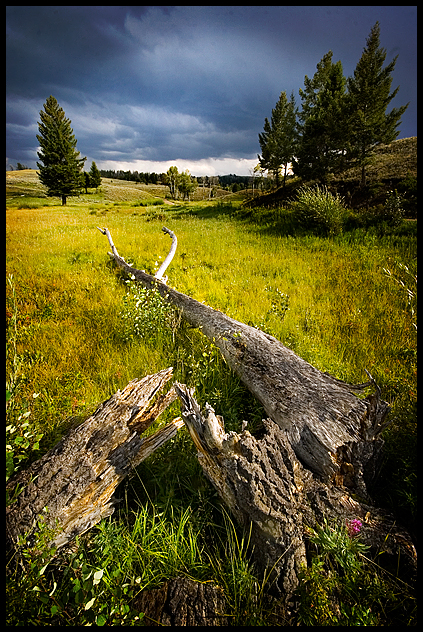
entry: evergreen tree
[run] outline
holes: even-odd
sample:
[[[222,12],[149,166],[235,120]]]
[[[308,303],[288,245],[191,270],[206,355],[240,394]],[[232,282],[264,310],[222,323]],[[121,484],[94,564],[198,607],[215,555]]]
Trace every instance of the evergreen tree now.
[[[89,174],[90,180],[90,185],[88,186],[98,189],[101,183],[101,176],[100,172],[97,167],[95,162],[93,160],[90,170]]]
[[[385,109],[398,92],[399,86],[390,94],[392,79],[391,74],[395,67],[397,56],[383,69],[386,56],[386,49],[380,47],[380,22],[376,22],[371,31],[360,59],[354,72],[354,76],[349,78],[347,83],[348,91],[348,115],[352,133],[348,156],[361,167],[362,173],[361,182],[363,187],[366,183],[366,168],[370,162],[375,147],[380,144],[389,144],[398,137],[397,129],[401,118],[409,104],[393,109],[387,114]]]
[[[81,172],[86,158],[79,158],[80,154],[76,148],[77,141],[73,133],[70,120],[65,117],[65,113],[54,97],[50,96],[44,105],[44,111],[39,112],[41,120],[38,124],[40,134],[36,136],[42,150],[37,153],[42,164],[36,162],[39,169],[39,179],[47,189],[49,196],[60,196],[62,200],[62,206],[66,204],[66,197],[79,194],[81,185]]]
[[[91,187],[91,181],[90,174],[84,171],[81,175],[82,175],[82,177],[81,181],[82,185],[85,189],[86,194],[88,194],[88,187]]]
[[[341,62],[332,63],[332,51],[329,51],[317,65],[317,71],[311,80],[305,75],[304,90],[300,89],[299,93],[302,101],[302,109],[299,115],[299,123],[298,127],[299,137],[297,152],[293,164],[294,173],[306,180],[318,180],[325,184],[330,173],[337,173],[343,169],[345,164],[346,143],[348,135],[347,124],[345,113],[345,81]]]
[[[281,95],[275,107],[272,111],[271,122],[265,117],[264,130],[259,136],[259,141],[262,153],[258,157],[261,168],[273,172],[276,178],[276,185],[279,186],[279,172],[281,167],[284,166],[284,187],[286,178],[287,168],[288,164],[292,161],[295,154],[296,144],[296,119],[297,113],[294,96],[293,92],[288,102],[285,90]]]

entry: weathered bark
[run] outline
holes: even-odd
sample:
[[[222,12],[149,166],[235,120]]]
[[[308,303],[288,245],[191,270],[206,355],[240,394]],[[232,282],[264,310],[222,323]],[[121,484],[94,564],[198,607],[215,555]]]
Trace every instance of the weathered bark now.
[[[52,532],[50,546],[56,549],[66,544],[76,536],[88,530],[103,518],[113,513],[115,501],[112,496],[117,486],[132,469],[172,437],[183,424],[182,418],[177,418],[151,436],[144,438],[140,436],[177,397],[172,387],[167,394],[159,394],[172,375],[171,367],[156,374],[133,380],[123,389],[101,404],[92,416],[79,426],[69,432],[47,454],[10,480],[7,487],[11,495],[18,485],[23,489],[14,503],[7,507],[6,514],[7,551],[11,553],[16,549],[18,538],[26,534],[33,534],[38,530],[37,522],[41,519]]]
[[[365,399],[360,399],[355,393],[372,384],[373,380],[361,385],[348,384],[320,371],[301,358],[275,338],[259,330],[231,318],[173,289],[141,270],[134,269],[119,255],[107,229],[98,229],[108,237],[112,250],[109,254],[119,266],[148,288],[155,286],[162,297],[180,310],[184,318],[192,325],[198,328],[219,347],[228,364],[260,402],[269,416],[281,429],[286,430],[289,441],[297,457],[325,481],[337,479],[339,483],[345,474],[365,491],[365,487],[361,482],[363,472],[357,453],[366,444],[366,452],[375,445],[374,440],[384,426],[384,418],[389,409],[388,405],[380,399],[379,392]],[[351,471],[353,462],[357,461],[358,469]]]
[[[143,613],[147,624],[153,626],[217,626],[228,625],[228,618],[223,614],[227,611],[225,598],[222,590],[210,584],[203,584],[184,577],[180,577],[163,584],[160,588],[143,591],[134,601],[132,606]]]
[[[268,577],[268,589],[289,600],[296,588],[301,567],[307,564],[306,551],[307,528],[322,523],[325,518],[343,521],[359,517],[363,523],[361,539],[372,547],[374,553],[384,552],[397,558],[399,554],[407,565],[408,577],[416,571],[416,553],[409,535],[397,526],[394,520],[384,512],[364,502],[353,499],[348,489],[324,482],[301,464],[292,449],[289,431],[281,428],[270,419],[264,420],[265,436],[258,441],[247,431],[225,433],[223,419],[215,415],[212,408],[206,404],[206,414],[202,414],[190,388],[175,382],[174,387],[180,399],[183,419],[197,448],[197,455],[204,472],[239,523],[248,528],[251,522],[251,540],[258,569]]]

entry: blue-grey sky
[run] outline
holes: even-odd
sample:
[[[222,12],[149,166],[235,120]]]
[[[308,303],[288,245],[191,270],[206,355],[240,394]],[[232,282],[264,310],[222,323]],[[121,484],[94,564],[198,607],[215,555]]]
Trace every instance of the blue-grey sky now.
[[[8,6],[6,22],[7,133],[6,168],[19,162],[36,168],[39,113],[49,95],[53,95],[71,120],[79,151],[87,158],[86,169],[94,159],[99,168],[163,172],[173,163],[195,175],[247,174],[257,161],[259,150],[258,135],[282,91],[295,94],[300,106],[298,91],[304,86],[304,75],[312,77],[322,56],[332,49],[334,62],[341,59],[345,77],[352,76],[372,27],[378,20],[381,28],[381,44],[387,51],[386,65],[398,54],[391,90],[400,85],[399,93],[387,108],[410,103],[399,129],[399,138],[417,136],[417,8],[412,6],[141,6]]]

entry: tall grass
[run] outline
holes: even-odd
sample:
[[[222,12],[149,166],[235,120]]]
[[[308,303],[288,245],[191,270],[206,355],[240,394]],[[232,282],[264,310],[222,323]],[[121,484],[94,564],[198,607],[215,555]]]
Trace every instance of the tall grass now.
[[[7,274],[13,276],[13,286],[6,286],[6,317],[9,342],[6,373],[16,384],[8,413],[10,426],[25,412],[34,437],[41,436],[39,453],[31,452],[19,464],[20,468],[50,448],[68,428],[81,422],[97,405],[130,380],[172,365],[176,378],[194,387],[201,405],[208,401],[224,418],[227,429],[239,430],[244,418],[257,428],[265,412],[228,368],[214,344],[183,323],[167,328],[166,319],[157,321],[154,329],[141,326],[128,336],[130,318],[140,318],[131,299],[136,295],[107,258],[108,243],[95,227],[107,225],[120,253],[137,267],[153,273],[168,252],[170,242],[160,229],[165,224],[178,235],[178,250],[169,270],[169,285],[239,320],[266,330],[318,368],[350,382],[363,382],[365,368],[373,375],[393,409],[395,420],[385,434],[386,454],[379,485],[373,490],[379,502],[398,511],[400,518],[412,526],[416,510],[415,416],[416,396],[416,303],[414,286],[417,246],[416,235],[400,226],[384,234],[358,227],[327,239],[294,229],[286,215],[253,224],[232,217],[237,207],[204,203],[160,207],[160,218],[146,207],[121,204],[106,206],[104,216],[87,203],[71,202],[68,207],[53,206],[7,210]],[[93,530],[75,567],[74,581],[96,564],[96,572],[117,565],[123,573],[118,581],[135,589],[180,571],[198,579],[213,578],[225,587],[237,623],[260,593],[246,548],[248,537],[233,531],[223,517],[214,493],[201,475],[192,443],[184,430],[138,468],[136,475],[122,485],[125,505],[116,516]],[[220,532],[233,549],[222,548],[217,539],[209,550],[199,534]],[[156,534],[163,534],[149,567],[158,571],[141,570]],[[236,596],[227,577],[241,568]],[[46,580],[47,597],[59,575],[55,570]],[[150,544],[133,544],[143,531],[151,536]],[[159,423],[165,423],[176,410],[171,408]],[[146,552],[135,560],[129,550]],[[250,606],[239,605],[248,592]],[[24,589],[17,578],[14,592]],[[127,553],[119,556],[113,543]],[[85,606],[94,595],[86,592]],[[104,572],[100,585],[109,580]]]

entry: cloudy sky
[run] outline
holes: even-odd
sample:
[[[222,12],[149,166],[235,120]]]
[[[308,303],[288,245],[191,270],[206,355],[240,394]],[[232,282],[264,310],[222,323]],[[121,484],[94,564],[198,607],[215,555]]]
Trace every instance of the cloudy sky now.
[[[341,60],[345,76],[352,76],[372,27],[379,20],[381,29],[381,44],[387,51],[386,64],[399,54],[393,77],[392,89],[400,85],[399,93],[388,108],[411,102],[402,119],[399,138],[417,136],[417,8],[408,6],[292,6],[193,6],[127,6],[9,6],[7,10],[7,131],[6,168],[19,162],[36,168],[39,113],[49,95],[53,95],[71,120],[79,151],[87,158],[86,169],[94,159],[99,168],[163,172],[173,163],[195,175],[249,174],[249,169],[257,164],[258,135],[282,91],[295,94],[299,105],[298,90],[304,86],[304,75],[312,77],[320,60],[329,50],[333,50],[333,61]]]

